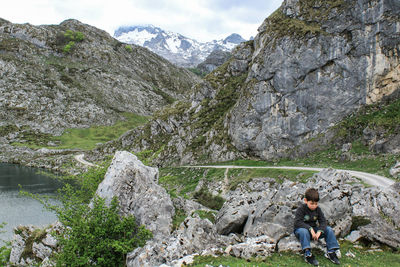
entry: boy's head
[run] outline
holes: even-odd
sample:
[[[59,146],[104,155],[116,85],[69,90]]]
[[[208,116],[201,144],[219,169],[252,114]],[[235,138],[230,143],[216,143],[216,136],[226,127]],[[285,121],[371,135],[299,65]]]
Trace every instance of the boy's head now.
[[[310,210],[314,210],[318,207],[319,195],[318,191],[314,188],[310,188],[306,190],[304,200],[305,204],[307,204],[307,206]]]

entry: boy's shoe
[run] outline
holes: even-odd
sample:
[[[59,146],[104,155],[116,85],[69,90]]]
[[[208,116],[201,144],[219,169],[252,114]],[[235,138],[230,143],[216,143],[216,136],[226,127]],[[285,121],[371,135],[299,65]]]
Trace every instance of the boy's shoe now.
[[[305,255],[304,257],[306,262],[315,266],[319,266],[319,262],[315,259],[314,255],[311,254],[308,256]]]
[[[332,253],[325,253],[325,257],[329,259],[329,260],[335,264],[340,264],[340,262],[335,252],[330,252]]]

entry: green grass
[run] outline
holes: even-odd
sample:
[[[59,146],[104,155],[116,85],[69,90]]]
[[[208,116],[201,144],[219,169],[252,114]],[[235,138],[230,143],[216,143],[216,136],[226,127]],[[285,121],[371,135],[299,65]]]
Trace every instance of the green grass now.
[[[303,158],[293,159],[282,159],[274,161],[251,160],[243,159],[231,161],[215,163],[211,163],[210,165],[224,165],[247,166],[288,166],[311,167],[345,169],[366,172],[381,175],[386,177],[390,177],[389,170],[396,162],[400,160],[400,155],[390,154],[374,154],[369,151],[367,146],[363,145],[360,141],[354,141],[349,155],[354,159],[349,160],[341,150],[336,148],[334,145],[328,146],[325,150],[313,153]],[[285,173],[288,172],[289,171],[285,169]]]
[[[104,143],[113,140],[117,138],[127,131],[136,127],[142,125],[148,121],[148,118],[146,117],[131,113],[124,113],[123,115],[127,120],[119,121],[111,126],[93,126],[89,128],[76,128],[66,129],[61,136],[52,136],[46,135],[45,137],[37,138],[30,138],[24,143],[13,143],[13,145],[20,146],[27,146],[31,148],[39,148],[44,147],[60,149],[78,149],[89,150],[95,148],[97,143]],[[56,147],[51,147],[47,145],[48,142],[52,142],[56,144]]]
[[[286,252],[284,253],[273,253],[271,256],[264,259],[260,258],[258,259],[254,258],[249,260],[241,259],[230,256],[221,256],[216,258],[211,256],[199,256],[195,257],[195,262],[188,266],[196,267],[205,266],[206,264],[216,266],[247,267],[254,267],[281,266],[300,267],[307,266],[303,259],[302,255],[291,252]],[[340,266],[353,267],[359,266],[362,267],[393,267],[400,266],[400,256],[399,252],[393,252],[390,250],[386,249],[382,252],[368,252],[368,248],[356,248],[351,244],[347,242],[341,243],[341,250],[342,256]],[[315,250],[314,253],[321,266],[332,267],[339,266],[332,263],[327,259],[326,259],[321,251]],[[349,251],[355,255],[355,259],[344,255]],[[260,255],[261,258],[264,255]]]
[[[299,182],[306,183],[309,178],[313,176],[317,172],[313,171],[290,170],[280,169],[230,169],[228,174],[229,178],[229,189],[233,190],[241,183],[246,183],[250,182],[253,178],[263,178],[267,177],[270,178],[274,178],[278,183],[282,183],[285,180],[297,181]]]

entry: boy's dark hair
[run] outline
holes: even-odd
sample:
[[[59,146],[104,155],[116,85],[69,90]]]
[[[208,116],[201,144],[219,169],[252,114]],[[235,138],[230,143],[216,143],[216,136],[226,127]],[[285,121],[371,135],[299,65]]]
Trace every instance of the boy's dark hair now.
[[[319,195],[318,191],[314,188],[311,188],[307,189],[305,193],[305,198],[308,200],[306,201],[311,201],[318,202],[319,200]]]

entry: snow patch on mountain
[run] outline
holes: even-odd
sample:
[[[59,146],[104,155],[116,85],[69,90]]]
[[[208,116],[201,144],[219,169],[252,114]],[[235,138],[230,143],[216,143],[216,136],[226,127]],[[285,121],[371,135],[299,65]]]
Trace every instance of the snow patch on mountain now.
[[[229,52],[238,44],[245,41],[239,34],[233,34],[222,40],[215,40],[203,43],[174,32],[166,31],[152,25],[144,25],[142,26],[133,26],[121,27],[116,30],[114,34],[115,38],[124,43],[140,45],[165,58],[176,65],[183,67],[194,67],[205,60],[210,53],[216,50],[219,50]]]

